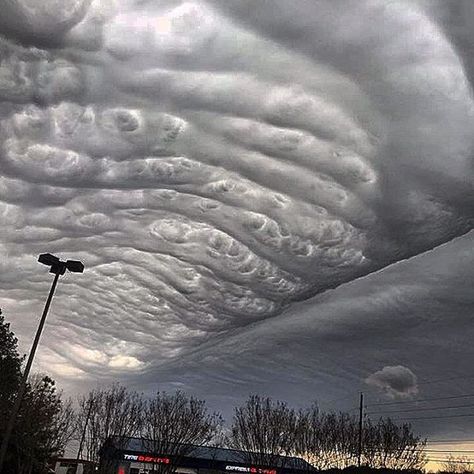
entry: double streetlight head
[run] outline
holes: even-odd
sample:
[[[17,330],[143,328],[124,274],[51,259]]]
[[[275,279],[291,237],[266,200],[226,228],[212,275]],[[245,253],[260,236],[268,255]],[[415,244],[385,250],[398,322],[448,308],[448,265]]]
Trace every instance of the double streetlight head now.
[[[59,274],[57,275],[62,275],[67,271],[81,273],[84,271],[84,266],[82,262],[74,260],[61,261],[58,257],[48,253],[40,255],[38,259],[39,262],[45,265],[50,266],[50,273]]]

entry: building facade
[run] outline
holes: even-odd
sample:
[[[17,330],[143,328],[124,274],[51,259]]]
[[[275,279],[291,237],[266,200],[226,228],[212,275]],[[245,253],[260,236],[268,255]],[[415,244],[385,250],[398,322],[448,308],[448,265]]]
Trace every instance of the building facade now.
[[[150,449],[150,442],[142,438],[122,438],[112,437],[107,440],[101,450],[100,471],[112,474],[146,474],[167,471],[166,467],[172,468],[176,474],[302,474],[314,472],[314,468],[301,458],[277,456],[272,457],[272,465],[263,465],[251,459],[258,459],[258,455],[252,456],[252,453],[230,449],[200,446],[188,446],[183,450],[172,450],[176,454],[157,453]]]

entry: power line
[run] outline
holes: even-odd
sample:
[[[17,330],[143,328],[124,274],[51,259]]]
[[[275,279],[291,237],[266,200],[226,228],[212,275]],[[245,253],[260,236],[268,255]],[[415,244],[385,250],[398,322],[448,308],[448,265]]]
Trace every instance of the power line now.
[[[429,444],[436,443],[464,443],[462,442],[470,443],[474,443],[474,439],[449,439],[439,440],[434,439],[436,440],[431,440],[427,443]]]
[[[381,411],[370,412],[366,413],[367,415],[380,414],[406,413],[409,412],[430,411],[435,410],[451,409],[462,408],[470,408],[474,407],[474,404],[467,404],[465,405],[449,406],[439,407],[415,408],[403,410]]]
[[[427,458],[427,461],[432,462],[438,462],[462,464],[470,464],[474,463],[474,460],[465,460],[445,459],[437,459]]]
[[[392,420],[394,421],[405,421],[426,420],[439,419],[450,418],[469,417],[473,417],[474,415],[474,414],[459,414],[455,415],[446,415],[436,416],[426,417],[406,418],[398,418]]]
[[[474,450],[437,450],[423,449],[418,450],[421,452],[434,453],[449,453],[447,454],[454,453],[461,453],[470,454],[474,453]]]
[[[440,383],[454,380],[469,379],[470,379],[474,378],[474,373],[473,375],[463,376],[454,377],[450,378],[434,380],[430,381],[418,382],[417,385],[425,385],[429,384]]]
[[[345,400],[350,398],[354,398],[354,394],[351,393],[346,396],[334,399],[332,399],[328,401],[322,401],[321,405],[331,405],[335,403],[336,402]]]
[[[435,454],[437,453],[443,455],[449,455],[455,453],[453,454],[461,455],[464,457],[471,457],[471,455],[474,455],[474,450],[434,450],[419,448],[415,448],[417,449],[411,449],[410,452],[415,453],[424,453]]]
[[[393,402],[375,403],[371,403],[370,406],[382,406],[395,405],[411,403],[415,403],[431,401],[446,400],[464,398],[474,397],[474,394],[462,394],[464,395],[452,396],[432,398],[419,399],[399,401]]]

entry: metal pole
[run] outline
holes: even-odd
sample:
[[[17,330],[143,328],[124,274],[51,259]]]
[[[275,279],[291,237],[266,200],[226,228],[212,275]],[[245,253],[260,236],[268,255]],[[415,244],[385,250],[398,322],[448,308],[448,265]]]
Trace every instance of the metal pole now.
[[[362,447],[362,442],[363,420],[363,394],[361,391],[360,396],[359,417],[359,428],[358,449],[358,467],[361,467]]]
[[[28,377],[39,341],[45,322],[46,318],[54,293],[59,277],[59,271],[55,275],[42,315],[28,359],[26,366],[21,379],[17,396],[14,403],[0,449],[0,474],[3,472],[3,466],[9,442],[20,406],[26,389]]]

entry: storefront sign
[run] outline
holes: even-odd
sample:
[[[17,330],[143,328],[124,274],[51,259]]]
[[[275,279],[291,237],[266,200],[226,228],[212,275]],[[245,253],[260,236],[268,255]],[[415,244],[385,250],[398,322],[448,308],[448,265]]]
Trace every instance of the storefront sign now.
[[[244,472],[254,474],[277,474],[277,471],[274,469],[270,469],[254,467],[236,466],[229,465],[224,468],[228,471],[239,472]]]
[[[157,463],[168,464],[171,462],[169,458],[163,457],[158,457],[143,455],[138,455],[124,454],[124,459],[126,460],[147,463]]]
[[[137,461],[138,459],[138,455],[136,455],[124,454],[124,459],[126,460]]]

